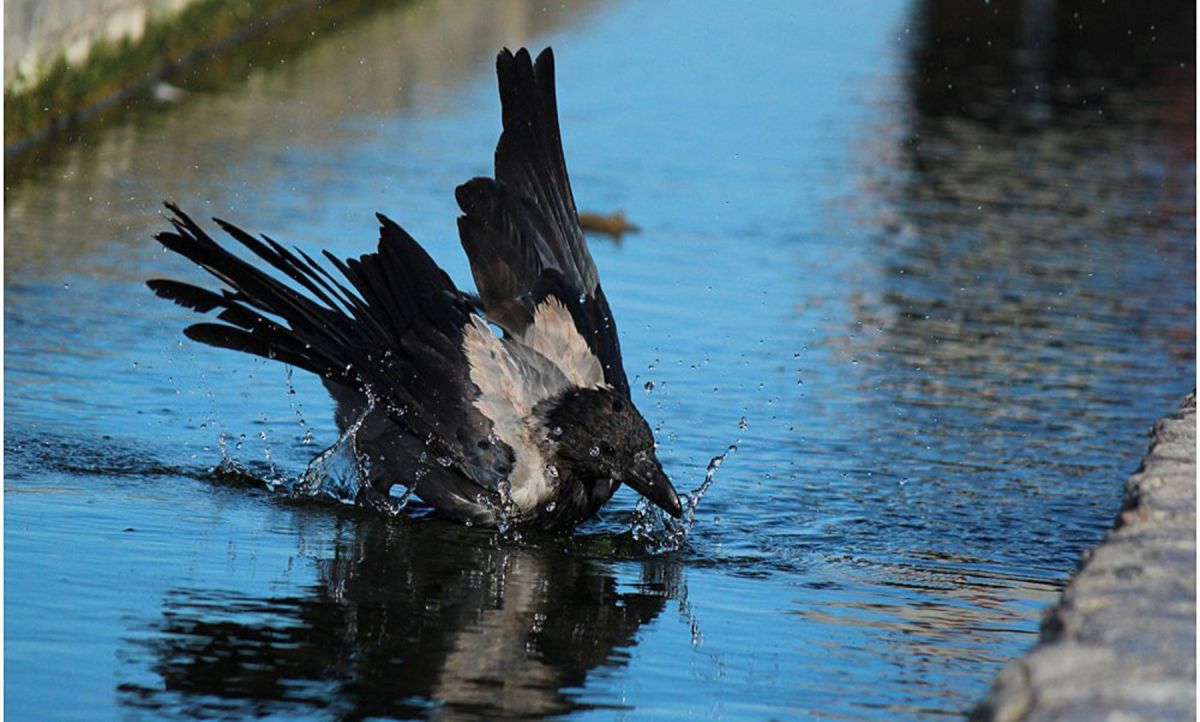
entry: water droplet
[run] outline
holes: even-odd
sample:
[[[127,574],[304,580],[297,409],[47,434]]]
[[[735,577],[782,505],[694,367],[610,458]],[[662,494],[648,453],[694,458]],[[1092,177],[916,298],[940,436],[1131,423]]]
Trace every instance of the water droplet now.
[[[453,461],[450,457],[446,456],[441,456],[437,458],[437,462],[444,467],[448,467],[452,465]]]
[[[544,507],[545,513],[552,513],[556,508],[556,502],[550,500]]]
[[[654,381],[648,381],[643,386],[644,390],[648,393],[652,392],[655,387]]]
[[[589,450],[589,455],[592,457],[598,457],[600,453],[600,450],[598,446],[592,446]]]
[[[742,416],[739,421],[738,426],[740,430],[748,430],[748,422],[745,416]]]

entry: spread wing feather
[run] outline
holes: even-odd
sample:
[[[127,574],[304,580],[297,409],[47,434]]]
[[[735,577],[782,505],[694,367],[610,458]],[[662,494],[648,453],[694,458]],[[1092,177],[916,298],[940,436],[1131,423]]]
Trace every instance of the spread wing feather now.
[[[460,186],[455,193],[463,214],[459,219],[460,236],[488,317],[512,336],[522,338],[535,320],[535,309],[551,295],[568,311],[578,331],[602,367],[605,383],[628,396],[616,327],[580,226],[563,155],[554,82],[554,62],[551,50],[542,51],[535,64],[525,48],[514,53],[504,49],[496,59],[502,107],[503,131],[495,153],[495,178],[475,178]]]
[[[378,251],[343,261],[325,253],[344,280],[340,280],[303,252],[291,252],[270,239],[260,240],[228,223],[216,221],[234,239],[295,284],[284,283],[222,247],[176,206],[168,203],[175,231],[158,234],[157,239],[167,248],[195,262],[228,287],[217,292],[167,278],[147,282],[156,294],[203,314],[220,309],[217,320],[188,326],[184,334],[196,341],[281,361],[320,375],[340,398],[347,388],[366,397],[377,408],[382,408],[400,433],[408,434],[429,449],[429,460],[447,460],[482,489],[491,490],[513,464],[511,448],[488,441],[493,424],[472,405],[480,393],[470,380],[463,348],[463,330],[476,310],[475,300],[457,290],[450,279],[404,230],[382,215]]]

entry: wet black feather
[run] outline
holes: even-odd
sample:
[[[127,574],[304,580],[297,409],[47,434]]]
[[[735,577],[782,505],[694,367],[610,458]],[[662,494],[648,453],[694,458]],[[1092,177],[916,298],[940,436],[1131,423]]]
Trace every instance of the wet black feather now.
[[[166,279],[152,279],[147,282],[147,286],[158,296],[172,301],[179,305],[196,311],[200,313],[206,313],[216,308],[226,306],[228,297],[187,283]]]
[[[535,64],[524,48],[514,54],[504,49],[496,59],[502,105],[503,131],[495,152],[495,178],[475,178],[457,187],[456,198],[463,213],[458,222],[460,237],[488,317],[512,335],[521,335],[533,319],[533,309],[550,294],[558,298],[570,311],[577,328],[603,366],[606,382],[621,394],[628,396],[628,386],[622,362],[616,327],[580,226],[563,154],[554,83],[554,59],[549,48],[541,53]]]
[[[232,289],[216,292],[178,281],[158,278],[147,283],[156,294],[204,314],[220,308],[219,323],[198,323],[185,329],[186,336],[200,342],[278,360],[312,372],[333,383],[351,387],[386,407],[400,429],[422,440],[434,455],[466,467],[488,462],[474,441],[490,433],[490,425],[479,418],[470,403],[474,390],[461,348],[462,330],[477,302],[456,289],[450,279],[402,228],[382,216],[378,251],[345,261],[325,254],[346,281],[341,283],[305,253],[292,254],[270,238],[261,241],[230,223],[217,221],[230,236],[296,284],[294,288],[222,248],[182,211],[170,203],[175,231],[156,236],[165,247],[193,261]],[[461,429],[469,429],[470,445],[456,437]]]

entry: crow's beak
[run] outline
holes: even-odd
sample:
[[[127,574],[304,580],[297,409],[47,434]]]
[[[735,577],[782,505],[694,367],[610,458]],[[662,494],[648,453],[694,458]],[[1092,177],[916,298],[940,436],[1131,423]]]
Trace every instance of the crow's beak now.
[[[682,518],[682,505],[675,489],[663,470],[661,464],[651,452],[639,455],[631,472],[623,481],[640,494],[675,518]]]

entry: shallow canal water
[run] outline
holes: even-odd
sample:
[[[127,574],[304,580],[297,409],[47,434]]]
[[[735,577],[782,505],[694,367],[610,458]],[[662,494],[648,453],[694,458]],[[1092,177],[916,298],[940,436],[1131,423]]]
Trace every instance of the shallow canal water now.
[[[1138,465],[1148,425],[1194,386],[1194,44],[1171,42],[1175,18],[1085,19],[1089,35],[1071,35],[1071,3],[1051,3],[1058,34],[1046,32],[1033,4],[995,3],[962,14],[949,2],[863,2],[804,6],[632,1],[547,9],[538,4],[415,2],[353,22],[218,88],[176,77],[188,94],[175,105],[139,108],[10,172],[5,189],[5,711],[9,719],[655,719],[937,719],[964,715],[1002,665],[1035,642],[1040,613],[1117,513],[1122,479]],[[261,480],[296,477],[336,436],[329,400],[313,377],[183,340],[187,312],[150,296],[144,278],[200,274],[152,243],[162,198],[305,247],[357,255],[374,245],[376,210],[398,219],[464,287],[471,277],[455,236],[453,186],[489,170],[500,119],[491,62],[500,45],[555,46],[566,153],[580,207],[605,212],[624,208],[641,233],[589,241],[617,319],[635,400],[659,432],[662,460],[680,490],[699,487],[709,460],[732,444],[682,549],[662,554],[631,534],[634,496],[626,490],[574,537],[509,539],[424,518],[391,520],[332,503],[295,501],[265,490]],[[1127,26],[1152,50],[1121,52]]]

